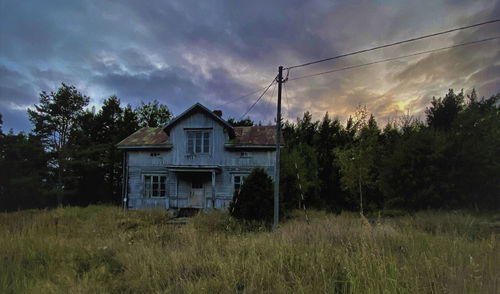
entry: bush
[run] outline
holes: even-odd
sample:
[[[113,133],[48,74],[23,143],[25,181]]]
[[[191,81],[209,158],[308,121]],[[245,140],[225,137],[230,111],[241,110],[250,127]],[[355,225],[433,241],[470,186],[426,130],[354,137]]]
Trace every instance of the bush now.
[[[273,182],[271,178],[263,168],[254,168],[246,179],[241,187],[240,191],[235,191],[232,202],[230,204],[229,209],[230,215],[236,218],[252,221],[254,220],[270,222],[273,218],[273,211],[274,203],[273,199],[274,191]]]

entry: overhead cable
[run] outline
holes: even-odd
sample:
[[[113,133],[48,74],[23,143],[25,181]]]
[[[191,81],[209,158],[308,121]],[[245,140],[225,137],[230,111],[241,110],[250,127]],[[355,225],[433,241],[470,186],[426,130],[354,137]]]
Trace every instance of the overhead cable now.
[[[273,78],[271,82],[265,89],[263,92],[259,97],[250,107],[240,118],[240,120],[244,118],[253,108],[261,99],[269,89],[276,81],[275,82],[275,78]]]
[[[444,47],[430,50],[419,52],[401,56],[380,60],[375,61],[367,63],[356,65],[335,69],[327,71],[301,76],[288,79],[292,81],[312,77],[340,71],[357,68],[371,65],[386,62],[404,58],[406,58],[426,54],[432,53],[440,51],[449,49],[453,49],[459,47],[481,43],[498,39],[500,39],[500,36],[495,37],[474,41],[463,43],[458,44],[451,46]]]
[[[287,67],[284,69],[291,69],[310,65],[332,60],[353,55],[362,53],[393,46],[428,38],[453,32],[480,26],[493,23],[500,21],[500,19],[496,19],[484,22],[466,26],[456,28],[436,33],[426,35],[414,38],[396,42],[379,46],[361,50],[349,53],[327,58],[322,59],[293,66]]]
[[[214,107],[216,109],[221,107],[235,102],[252,95],[257,93],[265,89],[267,87],[263,87],[263,88],[258,89],[250,93],[248,93],[244,95],[237,97],[226,102],[222,104],[220,104]]]

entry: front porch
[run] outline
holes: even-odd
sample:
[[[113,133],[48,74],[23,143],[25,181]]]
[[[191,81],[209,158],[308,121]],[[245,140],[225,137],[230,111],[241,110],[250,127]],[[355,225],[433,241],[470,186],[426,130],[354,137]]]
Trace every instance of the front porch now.
[[[185,208],[207,209],[216,208],[221,208],[216,201],[216,178],[218,174],[220,175],[221,171],[220,167],[214,166],[168,166],[167,168],[169,173],[175,180],[175,189],[170,197],[169,206],[174,209]]]
[[[135,176],[130,180],[130,186],[137,192],[128,199],[127,206],[131,209],[171,209],[175,210],[191,208],[194,209],[224,209],[228,207],[231,200],[233,191],[232,174],[232,170],[227,170],[218,166],[180,166],[168,166],[158,167],[155,171],[149,170],[146,171],[142,170],[139,177]]]

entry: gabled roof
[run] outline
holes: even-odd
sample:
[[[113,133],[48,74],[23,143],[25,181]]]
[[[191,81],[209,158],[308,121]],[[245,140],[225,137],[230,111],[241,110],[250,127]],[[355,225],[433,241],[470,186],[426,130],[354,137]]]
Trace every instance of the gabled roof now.
[[[188,116],[196,112],[200,112],[204,113],[213,119],[227,129],[229,134],[230,138],[234,138],[234,128],[226,121],[211,111],[200,103],[196,103],[185,111],[171,120],[163,126],[163,130],[168,134],[170,133],[170,130],[173,126],[181,121]]]
[[[153,128],[143,127],[117,144],[117,148],[122,149],[138,149],[161,148],[171,148],[172,146],[169,142],[169,136],[164,132],[162,128]]]
[[[234,138],[224,145],[227,148],[260,148],[271,149],[275,147],[275,126],[253,126],[251,127],[234,127]],[[172,148],[172,144],[169,140],[169,136],[164,132],[162,127],[154,128],[149,128],[145,127],[137,131],[117,144],[118,149],[147,149],[164,148],[168,149]],[[284,140],[282,135],[280,141],[280,145],[284,145]]]

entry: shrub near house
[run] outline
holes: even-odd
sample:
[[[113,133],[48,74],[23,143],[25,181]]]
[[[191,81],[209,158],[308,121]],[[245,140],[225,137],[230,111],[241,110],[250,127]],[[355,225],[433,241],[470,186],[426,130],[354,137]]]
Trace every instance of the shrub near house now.
[[[273,219],[273,211],[274,203],[273,199],[274,191],[273,183],[272,179],[263,168],[254,168],[248,176],[240,189],[234,192],[233,200],[230,205],[229,210],[231,215],[239,219],[252,220],[261,220],[269,222]]]

